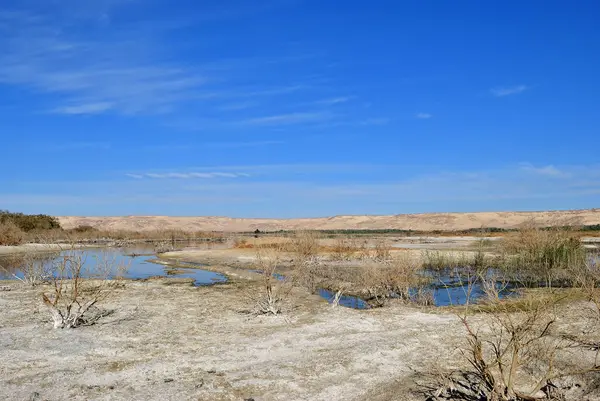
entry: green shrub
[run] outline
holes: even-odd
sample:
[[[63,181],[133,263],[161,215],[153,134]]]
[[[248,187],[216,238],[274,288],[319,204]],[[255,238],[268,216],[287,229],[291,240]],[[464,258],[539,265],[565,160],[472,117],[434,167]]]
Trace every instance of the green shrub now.
[[[60,229],[61,227],[57,219],[51,216],[42,214],[34,215],[28,215],[21,213],[14,213],[7,211],[0,211],[0,225],[10,221],[22,230],[22,231],[27,232],[35,230],[43,230]]]

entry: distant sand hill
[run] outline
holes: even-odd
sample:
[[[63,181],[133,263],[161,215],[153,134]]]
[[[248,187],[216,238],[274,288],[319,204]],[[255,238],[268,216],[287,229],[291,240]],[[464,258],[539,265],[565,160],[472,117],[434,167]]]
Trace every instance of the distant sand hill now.
[[[407,214],[380,216],[338,216],[321,218],[276,219],[258,218],[142,216],[104,217],[86,217],[64,216],[58,218],[63,228],[72,228],[83,225],[87,225],[104,230],[121,230],[144,231],[177,229],[187,231],[215,231],[234,232],[259,230],[264,231],[309,229],[327,230],[336,229],[408,229],[425,231],[436,230],[460,230],[484,227],[514,228],[525,222],[532,220],[543,226],[574,224],[583,225],[600,224],[600,209],[584,210],[533,212],[496,212]]]

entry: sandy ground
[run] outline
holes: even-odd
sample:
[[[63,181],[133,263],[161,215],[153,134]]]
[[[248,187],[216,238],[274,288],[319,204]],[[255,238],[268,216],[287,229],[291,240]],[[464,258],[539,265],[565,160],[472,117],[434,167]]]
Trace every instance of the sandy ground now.
[[[545,226],[575,224],[600,224],[600,209],[535,212],[495,212],[406,214],[382,216],[339,216],[319,218],[289,219],[259,219],[216,217],[183,217],[149,216],[95,217],[62,216],[58,218],[63,228],[71,228],[83,225],[88,225],[105,230],[132,230],[141,231],[175,229],[190,231],[214,231],[235,232],[260,230],[264,231],[310,229],[319,230],[330,229],[375,229],[448,230],[460,230],[484,227],[514,228],[525,222],[533,219],[538,223]]]
[[[188,285],[164,285],[157,282],[129,282],[107,306],[116,308],[116,313],[95,326],[69,330],[53,330],[46,311],[40,307],[36,292],[11,281],[12,291],[0,291],[0,400],[130,400],[134,399],[163,400],[423,400],[414,382],[435,364],[445,365],[445,358],[452,354],[462,329],[453,315],[423,311],[404,306],[365,311],[331,307],[318,297],[302,293],[295,296],[294,308],[283,317],[252,316],[247,313],[249,305],[236,283],[208,288],[195,288]]]

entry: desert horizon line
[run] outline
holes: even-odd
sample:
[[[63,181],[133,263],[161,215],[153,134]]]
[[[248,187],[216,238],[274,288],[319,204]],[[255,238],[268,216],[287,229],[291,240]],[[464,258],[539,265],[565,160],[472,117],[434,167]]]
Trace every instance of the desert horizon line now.
[[[225,215],[186,215],[146,214],[100,215],[55,215],[55,217],[64,218],[68,217],[91,218],[114,218],[137,217],[156,217],[179,218],[224,218],[257,220],[255,219],[268,220],[287,220],[310,219],[324,219],[340,217],[384,217],[399,216],[422,215],[473,214],[496,213],[541,213],[564,212],[579,212],[598,211],[600,208],[580,208],[574,209],[566,208],[564,209],[549,209],[527,210],[505,210],[473,211],[464,212],[456,211],[434,212],[397,213],[393,214],[372,214],[368,213],[360,214],[346,214],[300,217],[241,217]]]

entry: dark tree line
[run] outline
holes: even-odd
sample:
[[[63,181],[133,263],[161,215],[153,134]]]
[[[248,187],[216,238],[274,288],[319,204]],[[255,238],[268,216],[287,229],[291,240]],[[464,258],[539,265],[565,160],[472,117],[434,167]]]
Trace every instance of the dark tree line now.
[[[4,210],[0,210],[0,224],[5,224],[8,222],[12,222],[23,231],[27,232],[35,230],[42,230],[59,229],[61,228],[60,224],[56,218],[52,216],[41,214],[33,215],[29,215],[22,213],[15,213]]]

